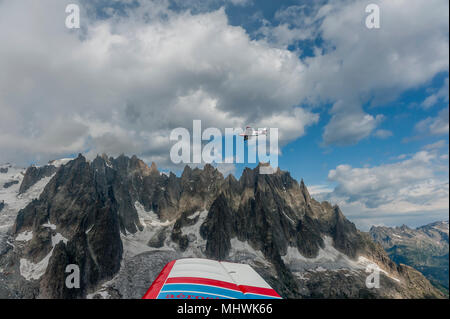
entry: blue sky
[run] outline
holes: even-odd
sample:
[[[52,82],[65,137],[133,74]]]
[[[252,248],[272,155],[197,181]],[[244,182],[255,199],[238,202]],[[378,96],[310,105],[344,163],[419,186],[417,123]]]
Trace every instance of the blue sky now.
[[[285,146],[280,162],[281,167],[291,168],[292,175],[298,178],[302,177],[310,184],[326,183],[328,171],[340,164],[344,163],[356,166],[372,165],[378,165],[397,161],[400,155],[413,153],[427,145],[443,140],[448,144],[448,135],[431,135],[418,133],[415,129],[415,125],[422,120],[430,116],[435,116],[449,102],[440,101],[433,110],[424,110],[416,105],[421,103],[428,96],[427,91],[431,88],[438,88],[442,87],[444,79],[448,74],[442,73],[433,78],[432,82],[419,89],[409,90],[403,94],[396,100],[385,105],[380,105],[376,113],[385,115],[386,120],[381,124],[380,128],[391,131],[393,135],[383,139],[374,137],[369,137],[354,145],[328,147],[321,145],[321,138],[323,127],[329,117],[326,113],[321,113],[322,119],[318,124],[310,128],[307,135]]]
[[[346,215],[360,227],[366,229],[374,224],[416,226],[439,219],[448,219],[448,56],[448,0],[370,1],[380,7],[380,29],[368,29],[365,25],[367,2],[355,0],[305,1],[301,0],[272,1],[268,0],[113,0],[78,1],[81,12],[81,28],[70,30],[65,27],[65,3],[55,0],[44,0],[34,4],[19,0],[12,2],[0,2],[0,67],[7,76],[0,79],[0,161],[27,165],[31,163],[43,164],[52,159],[71,156],[80,152],[91,158],[101,153],[137,155],[149,163],[155,161],[162,170],[180,172],[183,168],[170,160],[170,131],[177,127],[191,128],[193,119],[201,119],[203,128],[243,127],[249,124],[259,127],[278,127],[280,134],[279,166],[299,181],[302,177],[315,198],[339,204]],[[217,165],[221,171],[239,176],[243,168],[254,164]]]

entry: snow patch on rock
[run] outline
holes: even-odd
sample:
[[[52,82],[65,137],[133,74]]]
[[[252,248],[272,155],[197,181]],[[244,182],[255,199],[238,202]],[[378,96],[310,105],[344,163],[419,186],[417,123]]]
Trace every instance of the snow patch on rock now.
[[[136,201],[134,205],[136,210],[137,211],[140,222],[144,227],[151,226],[161,226],[163,227],[168,226],[174,222],[169,221],[161,222],[157,214],[152,211],[153,210],[147,211],[146,211],[142,204],[140,202]]]
[[[17,241],[22,241],[27,242],[31,240],[33,236],[33,232],[31,231],[25,231],[23,232],[18,234],[15,239]]]
[[[371,271],[376,270],[382,273],[391,279],[397,282],[400,282],[400,280],[391,274],[384,270],[380,268],[377,264],[363,256],[359,256],[358,259],[358,264],[367,269],[368,266],[372,266],[371,269]]]
[[[187,236],[189,240],[189,244],[187,248],[183,253],[183,256],[188,257],[199,257],[199,258],[203,257],[206,249],[206,240],[201,237],[200,232],[200,227],[204,222],[208,214],[208,210],[198,211],[192,215],[187,218],[192,220],[198,217],[198,219],[196,223],[192,225],[181,228],[182,234],[183,235]]]
[[[243,263],[247,263],[251,265],[260,264],[267,265],[265,266],[270,266],[270,262],[266,260],[262,252],[253,248],[248,242],[241,241],[236,238],[230,239],[231,247],[229,254],[228,259],[234,262]]]
[[[51,250],[40,262],[34,263],[24,258],[20,258],[20,274],[27,280],[36,280],[40,279],[45,272],[47,268],[50,259],[53,253],[54,248],[58,243],[62,241],[66,244],[68,240],[59,233],[52,236],[52,244],[53,248]]]
[[[152,211],[146,211],[142,204],[136,200],[135,206],[140,222],[144,229],[135,233],[121,234],[121,238],[124,250],[124,259],[131,258],[142,253],[155,250],[174,250],[175,243],[161,248],[156,248],[148,246],[148,242],[160,231],[163,229],[167,229],[168,234],[169,233],[175,221],[168,221],[162,222],[157,215]]]
[[[335,248],[333,246],[333,241],[331,237],[325,235],[324,239],[325,247],[319,250],[317,257],[313,258],[309,258],[302,256],[296,247],[289,246],[286,255],[282,256],[284,262],[293,272],[306,271],[313,271],[321,267],[327,270],[338,270],[345,269],[352,270],[359,269],[357,262],[352,260],[344,254],[340,252]]]
[[[346,270],[356,274],[366,270],[369,265],[378,270],[388,277],[400,283],[400,280],[396,278],[381,268],[377,264],[363,256],[359,256],[357,260],[353,260],[333,247],[333,241],[331,237],[325,235],[324,239],[325,247],[320,249],[316,258],[307,258],[300,254],[297,248],[289,246],[286,255],[282,256],[282,258],[286,265],[296,274],[304,272],[314,272],[337,271]]]
[[[7,173],[0,174],[0,202],[4,202],[5,205],[0,214],[0,252],[5,245],[13,245],[6,241],[8,231],[14,223],[18,212],[29,204],[33,199],[38,198],[46,186],[53,176],[53,175],[42,179],[36,183],[24,193],[19,195],[19,190],[26,170],[22,168],[16,168],[9,164]],[[7,188],[4,188],[4,183],[14,180],[19,182]]]
[[[42,260],[37,263],[34,263],[24,258],[20,258],[20,274],[27,280],[38,280],[45,272],[47,268],[49,260],[53,252],[53,248]]]
[[[51,166],[59,167],[63,165],[65,165],[69,162],[75,159],[73,158],[61,158],[63,159],[54,160],[49,162],[48,165],[53,165]]]
[[[56,229],[57,226],[55,224],[51,224],[49,220],[47,223],[41,225],[44,227],[49,228],[53,230],[57,230]]]

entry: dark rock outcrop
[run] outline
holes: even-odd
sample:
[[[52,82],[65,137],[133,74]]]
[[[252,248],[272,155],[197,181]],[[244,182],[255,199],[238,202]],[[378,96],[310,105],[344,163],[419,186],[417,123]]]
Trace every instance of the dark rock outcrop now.
[[[6,188],[8,188],[19,183],[19,181],[14,180],[12,181],[11,181],[4,183],[3,187]]]
[[[57,169],[55,166],[51,165],[46,165],[42,167],[37,167],[33,166],[29,167],[26,171],[23,179],[19,189],[19,194],[25,193],[26,191],[36,183],[43,178],[48,177],[55,173]]]
[[[207,240],[206,249],[206,257],[213,258],[220,260],[224,260],[228,255],[231,245],[230,240],[235,231],[232,227],[236,222],[229,207],[228,206],[227,201],[224,195],[221,193],[211,206],[206,221],[201,225],[200,234]]]

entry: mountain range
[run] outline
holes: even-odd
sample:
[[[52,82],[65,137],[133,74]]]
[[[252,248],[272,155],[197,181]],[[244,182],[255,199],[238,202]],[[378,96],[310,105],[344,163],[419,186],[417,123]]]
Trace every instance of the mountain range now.
[[[435,285],[448,294],[449,282],[449,225],[448,221],[438,221],[419,227],[412,229],[405,225],[393,228],[389,227],[374,226],[370,230],[370,234],[376,243],[380,243],[388,253],[392,260],[398,263],[403,263],[413,267],[422,273]]]
[[[284,298],[440,298],[445,297],[420,272],[409,266],[393,261],[380,244],[374,242],[370,234],[360,231],[344,215],[338,206],[318,201],[311,197],[303,181],[297,182],[289,173],[279,169],[272,175],[259,174],[260,165],[253,169],[246,168],[238,180],[231,174],[225,178],[217,169],[207,163],[203,169],[186,166],[181,176],[161,173],[153,162],[150,167],[137,157],[120,156],[116,158],[101,155],[90,161],[80,154],[77,158],[55,161],[40,167],[33,166],[23,171],[10,164],[2,165],[0,175],[0,268],[0,298],[141,298],[166,263],[174,259],[189,257],[207,258],[249,264]],[[65,285],[66,267],[72,263],[80,268],[80,288],[69,288]],[[367,268],[375,265],[380,274],[380,288],[366,287]]]

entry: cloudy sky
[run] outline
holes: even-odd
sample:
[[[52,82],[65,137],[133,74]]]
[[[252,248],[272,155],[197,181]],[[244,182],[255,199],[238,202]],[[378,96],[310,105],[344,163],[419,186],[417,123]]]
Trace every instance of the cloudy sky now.
[[[416,226],[441,219],[448,219],[449,47],[448,0],[321,1],[289,0],[282,1],[266,0],[86,0],[72,1],[50,0],[0,0],[0,163],[11,162],[19,165],[42,164],[52,159],[72,156],[80,152],[92,157],[99,153],[137,155],[148,162],[155,161],[162,170],[180,170],[169,160],[171,130],[177,127],[191,128],[193,119],[201,119],[203,127],[231,128],[252,125],[256,127],[277,127],[280,134],[279,166],[298,179],[303,178],[316,198],[339,204],[347,216],[364,230],[373,224]],[[81,10],[81,29],[67,29],[65,7],[71,3],[78,4]],[[365,8],[371,2],[380,7],[380,29],[367,29]],[[220,165],[221,170],[239,175],[244,165]]]

